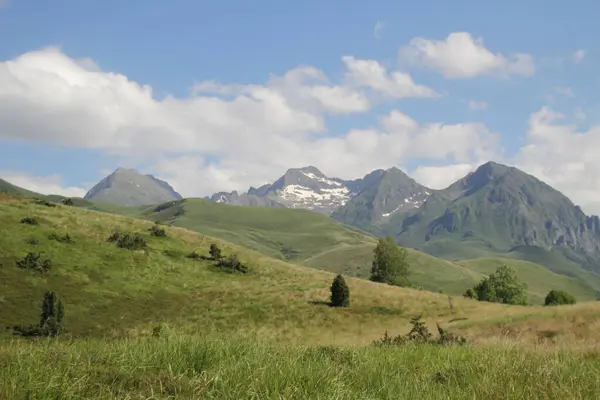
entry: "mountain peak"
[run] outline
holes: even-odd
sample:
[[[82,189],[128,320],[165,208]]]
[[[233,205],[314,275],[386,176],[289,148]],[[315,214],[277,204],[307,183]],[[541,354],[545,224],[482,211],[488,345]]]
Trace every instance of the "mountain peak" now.
[[[166,182],[156,178],[151,175],[143,175],[136,170],[122,167],[118,167],[115,171],[103,179],[91,189],[88,192],[83,198],[86,199],[100,202],[125,206],[137,206],[158,204],[174,200],[179,200],[183,197],[178,193]]]

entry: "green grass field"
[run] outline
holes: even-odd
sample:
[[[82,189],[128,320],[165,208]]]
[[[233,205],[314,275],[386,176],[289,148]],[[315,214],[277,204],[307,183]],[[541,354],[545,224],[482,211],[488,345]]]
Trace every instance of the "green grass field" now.
[[[279,345],[241,339],[213,340],[167,333],[164,337],[121,340],[44,341],[37,343],[10,342],[0,346],[0,359],[9,367],[0,369],[0,397],[14,399],[20,398],[45,399],[65,398],[74,399],[263,399],[466,399],[596,399],[600,393],[600,359],[595,351],[582,354],[550,352],[526,352],[503,348],[443,348],[425,345],[390,348],[340,348]]]
[[[46,207],[30,199],[0,194],[0,327],[37,322],[41,297],[46,290],[53,290],[65,301],[65,334],[58,339],[25,340],[12,338],[4,328],[0,344],[0,398],[166,399],[170,398],[259,399],[310,398],[321,399],[408,398],[512,398],[581,399],[598,397],[598,352],[592,349],[600,345],[600,302],[590,302],[561,307],[522,307],[485,303],[426,291],[393,287],[350,277],[351,306],[342,310],[326,306],[333,273],[295,265],[224,241],[177,227],[167,227],[166,239],[149,235],[150,221],[67,206]],[[387,329],[391,335],[408,332],[410,318],[421,314],[433,332],[436,323],[469,339],[468,347],[406,346],[384,349],[371,346]],[[250,268],[248,275],[222,272],[208,261],[194,261],[184,256],[193,250],[207,255],[210,243],[218,243],[226,254],[236,253]],[[118,248],[106,239],[116,229],[140,233],[149,243],[145,252]],[[16,262],[32,250],[53,261],[50,272],[43,274],[17,268]],[[453,264],[467,275],[479,273],[476,261],[464,266]],[[52,233],[61,236],[68,232],[74,243],[61,243],[49,238]],[[37,218],[38,226],[20,223],[23,217]],[[158,339],[151,334],[158,325],[164,327]],[[369,254],[364,242],[360,251]]]

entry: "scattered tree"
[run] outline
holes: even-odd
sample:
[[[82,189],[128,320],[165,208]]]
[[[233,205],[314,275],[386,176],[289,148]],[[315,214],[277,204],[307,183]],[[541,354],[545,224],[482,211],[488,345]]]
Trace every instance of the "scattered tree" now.
[[[349,288],[341,274],[338,274],[334,279],[330,288],[331,294],[331,305],[334,307],[349,307],[350,303],[350,295]]]
[[[39,199],[39,198],[35,200],[35,204],[42,205],[48,207],[56,207],[56,203],[51,202],[43,199]]]
[[[396,245],[390,236],[385,238],[380,238],[374,252],[370,279],[375,282],[386,283],[391,285],[408,286],[409,265],[407,259],[407,255],[406,250]]]
[[[214,243],[210,245],[209,253],[212,259],[216,261],[218,261],[222,258],[222,254],[221,249]]]
[[[516,271],[511,267],[504,265],[496,270],[493,274],[483,280],[473,288],[476,294],[476,298],[480,301],[484,301],[518,305],[526,305],[527,301],[525,292],[527,287],[525,283],[519,280],[516,275]]]
[[[55,293],[51,291],[47,291],[44,296],[41,306],[40,321],[38,325],[24,325],[14,326],[13,329],[15,335],[26,336],[50,336],[54,337],[59,335],[63,329],[64,307],[62,301],[57,297]]]
[[[575,304],[576,300],[573,296],[566,292],[557,290],[551,290],[547,295],[545,299],[545,305],[548,306],[566,305],[571,304]]]
[[[70,198],[65,198],[62,200],[62,204],[66,206],[73,206],[74,204],[72,199]]]

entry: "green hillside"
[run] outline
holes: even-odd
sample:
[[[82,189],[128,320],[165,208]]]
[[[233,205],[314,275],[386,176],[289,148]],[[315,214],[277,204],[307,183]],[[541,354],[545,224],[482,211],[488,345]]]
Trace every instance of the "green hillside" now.
[[[542,304],[549,290],[561,290],[575,295],[578,300],[583,301],[596,299],[596,292],[587,284],[579,280],[554,273],[548,270],[541,265],[525,261],[497,258],[481,258],[456,262],[461,265],[470,270],[486,275],[492,274],[496,269],[504,264],[512,266],[516,270],[518,278],[527,283],[529,299],[533,304]]]
[[[150,221],[61,205],[49,206],[27,198],[0,194],[0,327],[38,322],[40,301],[46,289],[55,291],[65,303],[65,334],[57,340],[0,340],[0,373],[0,398],[79,398],[102,399],[143,398],[320,398],[364,398],[365,394],[384,399],[397,398],[398,394],[436,398],[470,398],[474,395],[497,399],[509,386],[511,395],[530,398],[544,384],[547,398],[588,398],[597,395],[597,377],[589,372],[597,367],[597,357],[588,351],[600,343],[596,328],[600,321],[600,302],[590,302],[564,307],[523,307],[486,303],[424,291],[394,287],[348,277],[351,296],[350,308],[340,309],[325,306],[334,274],[273,259],[257,252],[177,227],[166,227],[166,238],[149,235]],[[424,345],[377,349],[369,345],[387,330],[393,335],[408,332],[410,318],[421,314],[432,332],[437,324],[467,337],[472,346],[449,348]],[[224,272],[207,260],[193,260],[184,256],[193,250],[206,256],[211,242],[221,246],[225,255],[237,253],[250,270],[247,274]],[[106,240],[116,230],[138,233],[147,241],[147,247],[139,251],[125,250]],[[41,260],[51,259],[51,269],[43,273],[20,268],[17,264],[28,252],[41,252]],[[300,236],[309,226],[324,228],[314,221],[295,233]],[[38,224],[22,223],[24,217],[34,218]],[[505,373],[490,373],[492,363]],[[57,240],[68,233],[72,241]],[[367,246],[363,244],[360,251],[368,255]],[[579,345],[587,357],[579,357]],[[535,382],[522,376],[536,376]],[[3,329],[0,337],[11,331]],[[399,371],[405,379],[397,379]]]

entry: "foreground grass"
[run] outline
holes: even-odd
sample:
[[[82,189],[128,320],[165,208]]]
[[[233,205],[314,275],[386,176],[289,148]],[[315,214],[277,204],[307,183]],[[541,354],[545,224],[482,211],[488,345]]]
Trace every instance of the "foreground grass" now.
[[[0,398],[11,399],[21,398],[44,399],[66,398],[75,399],[310,399],[474,399],[591,399],[600,397],[600,358],[596,352],[579,353],[561,352],[526,352],[505,348],[438,347],[427,345],[390,348],[339,348],[278,345],[241,339],[219,340],[169,334],[165,337],[128,340],[84,340],[72,342],[49,340],[35,342],[13,341],[0,343]]]

